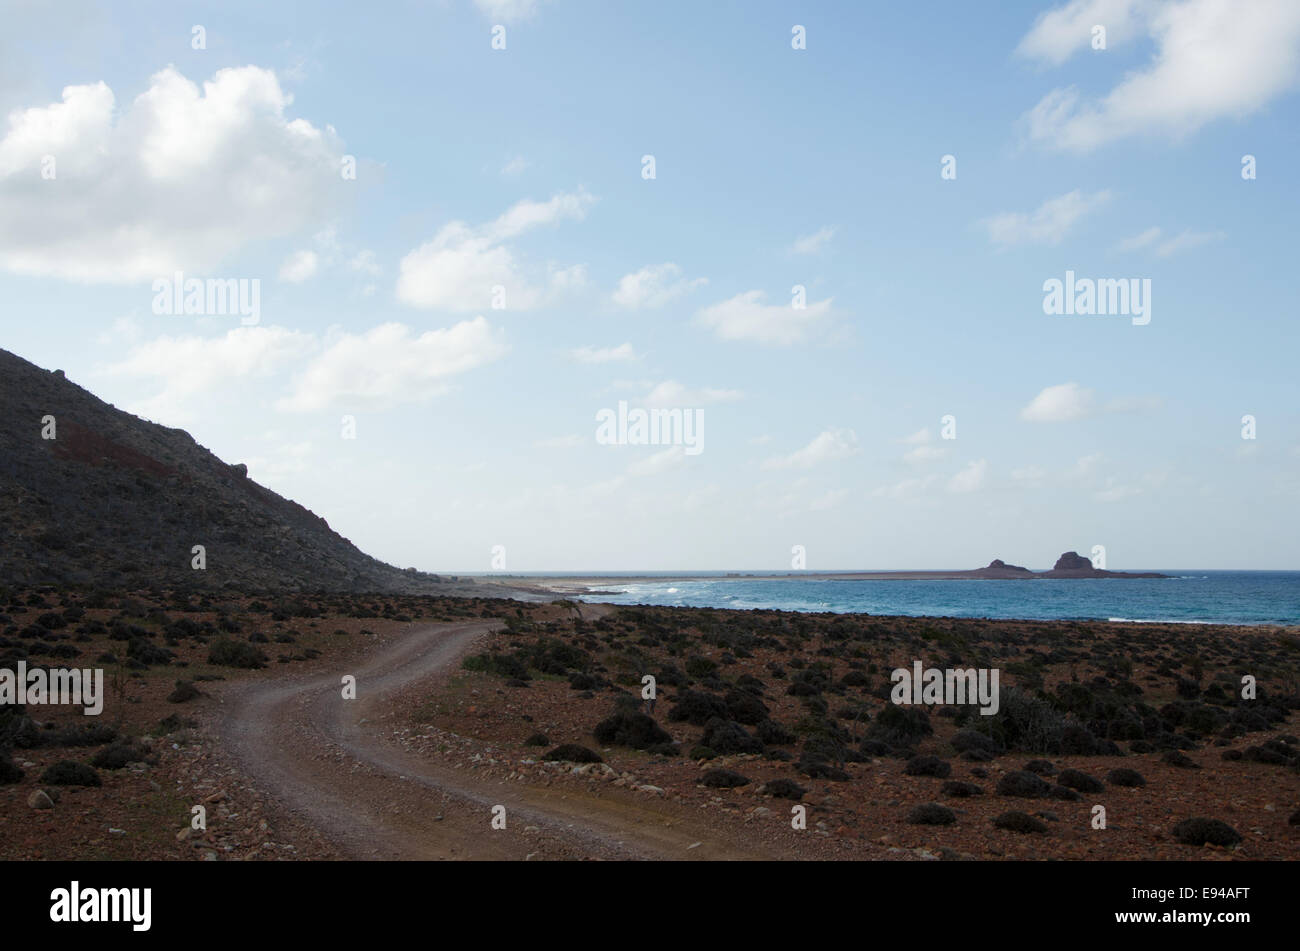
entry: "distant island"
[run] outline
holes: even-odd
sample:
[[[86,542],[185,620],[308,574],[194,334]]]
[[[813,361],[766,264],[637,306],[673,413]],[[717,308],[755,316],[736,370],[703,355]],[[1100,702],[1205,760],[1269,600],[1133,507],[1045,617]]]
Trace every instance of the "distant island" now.
[[[568,595],[598,593],[597,586],[607,587],[612,584],[660,583],[714,580],[769,580],[791,578],[822,580],[1027,580],[1050,579],[1162,579],[1170,576],[1154,572],[1122,572],[1095,568],[1089,559],[1073,551],[1062,553],[1051,570],[1036,571],[995,559],[983,568],[961,570],[817,571],[794,571],[781,573],[727,572],[710,573],[637,575],[557,574],[546,576],[481,575],[476,578],[482,582],[513,585],[526,589],[531,585],[534,591]]]
[[[1062,553],[1053,568],[1039,573],[1020,566],[1009,565],[997,558],[986,567],[966,572],[938,573],[948,577],[964,577],[996,579],[1071,578],[1167,578],[1171,576],[1153,572],[1118,572],[1095,568],[1090,560],[1073,551]]]

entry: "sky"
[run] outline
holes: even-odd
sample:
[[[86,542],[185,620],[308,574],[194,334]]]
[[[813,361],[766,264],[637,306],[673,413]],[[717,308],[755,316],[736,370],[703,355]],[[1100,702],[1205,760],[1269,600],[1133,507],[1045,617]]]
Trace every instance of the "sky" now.
[[[119,408],[191,433],[200,444],[318,514],[365,551],[394,565],[446,572],[969,568],[994,559],[1047,568],[1062,551],[1103,549],[1107,568],[1300,569],[1300,450],[1295,279],[1300,5],[1289,0],[1073,0],[1067,3],[607,2],[600,0],[447,0],[429,3],[0,3],[0,346],[68,377]],[[599,422],[619,414],[677,411],[650,439]],[[1073,306],[1050,313],[1053,280]]]

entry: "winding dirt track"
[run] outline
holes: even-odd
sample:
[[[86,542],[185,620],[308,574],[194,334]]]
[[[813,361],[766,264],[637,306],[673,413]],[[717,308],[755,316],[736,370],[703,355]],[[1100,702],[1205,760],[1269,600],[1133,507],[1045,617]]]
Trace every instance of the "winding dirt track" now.
[[[605,787],[590,791],[571,783],[547,787],[483,778],[410,754],[390,738],[394,692],[450,671],[477,639],[502,626],[498,620],[416,627],[345,669],[298,678],[236,684],[226,689],[215,725],[219,739],[248,777],[292,812],[325,834],[344,856],[357,859],[478,859],[501,860],[574,858],[732,860],[792,857],[773,843],[746,840],[738,831],[723,832],[693,810],[640,793]],[[341,699],[342,675],[356,675],[358,700]],[[492,806],[506,807],[507,829],[491,829]]]

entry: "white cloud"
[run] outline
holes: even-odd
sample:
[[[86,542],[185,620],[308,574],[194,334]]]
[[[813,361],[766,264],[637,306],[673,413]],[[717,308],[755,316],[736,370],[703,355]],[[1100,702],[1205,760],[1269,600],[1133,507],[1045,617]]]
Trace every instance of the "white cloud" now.
[[[1090,415],[1094,410],[1095,401],[1093,391],[1079,386],[1076,382],[1046,387],[1038,393],[1028,405],[1021,410],[1020,416],[1023,420],[1037,422],[1058,422],[1075,420]]]
[[[538,8],[538,0],[474,0],[475,6],[485,15],[496,21],[507,23],[511,23],[530,18],[535,14]]]
[[[14,272],[96,283],[137,283],[179,271],[207,272],[251,241],[286,236],[321,222],[342,192],[339,171],[343,148],[332,127],[317,128],[305,120],[285,116],[291,100],[271,71],[248,66],[218,71],[200,88],[170,66],[151,77],[149,87],[121,110],[106,83],[65,87],[60,103],[17,110],[8,116],[8,130],[0,142],[0,267]],[[48,154],[56,160],[56,179],[41,179],[42,158]]]
[[[816,254],[826,245],[830,242],[835,232],[833,227],[827,226],[810,235],[798,237],[790,249],[793,254]]]
[[[1186,230],[1175,236],[1162,239],[1163,231],[1158,227],[1152,227],[1141,233],[1122,240],[1116,248],[1120,251],[1131,251],[1150,247],[1160,257],[1168,257],[1180,252],[1205,245],[1226,238],[1226,234],[1222,231],[1214,232],[1197,232]]]
[[[544,302],[545,290],[536,286],[517,260],[514,251],[505,242],[533,229],[567,220],[581,220],[595,199],[583,191],[556,195],[545,203],[524,199],[495,220],[476,229],[456,220],[442,227],[432,240],[412,250],[400,261],[396,298],[410,306],[459,312],[483,310],[492,304],[492,287],[499,285],[505,289],[506,310],[528,310]],[[580,268],[551,269],[548,279],[553,289],[562,290],[586,279]]]
[[[615,304],[626,309],[657,308],[664,305],[698,287],[707,284],[707,279],[701,278],[690,280],[683,279],[681,268],[671,261],[660,265],[649,265],[636,272],[628,274],[621,278],[612,297]]]
[[[872,491],[871,496],[895,499],[904,499],[913,497],[929,489],[940,477],[936,474],[932,474],[919,478],[906,478],[890,485],[878,487]]]
[[[1073,0],[1060,7],[1040,14],[1033,27],[1021,41],[1016,51],[1019,55],[1056,65],[1063,63],[1079,50],[1091,48],[1093,26],[1102,24],[1106,30],[1107,50],[1129,42],[1141,35],[1144,18],[1150,5],[1149,0]]]
[[[801,469],[808,469],[824,463],[845,458],[858,452],[856,434],[851,430],[838,429],[824,431],[817,436],[806,446],[788,455],[770,458],[761,465],[764,470],[796,468]]]
[[[290,283],[300,283],[307,280],[317,273],[319,262],[318,254],[309,250],[300,250],[290,255],[280,267],[278,277],[280,281]]]
[[[151,418],[175,418],[175,414],[184,414],[183,403],[199,394],[225,386],[238,386],[243,379],[268,377],[289,363],[302,358],[313,346],[313,335],[272,326],[234,328],[221,337],[186,336],[182,337],[163,336],[134,347],[125,359],[108,367],[107,372],[113,375],[156,380],[162,383],[161,390],[153,397],[132,407],[132,411]]]
[[[1078,189],[1046,201],[1031,213],[1005,212],[983,220],[991,240],[1000,245],[1036,244],[1057,245],[1081,218],[1094,211],[1109,200],[1110,193],[1104,190],[1087,196]]]
[[[1151,246],[1159,239],[1162,233],[1162,229],[1158,227],[1152,227],[1142,232],[1120,241],[1117,247],[1119,251],[1127,252]]]
[[[948,492],[959,493],[969,493],[979,490],[985,483],[989,466],[987,460],[982,459],[972,462],[950,479],[947,485]]]
[[[686,386],[674,380],[667,380],[656,385],[643,397],[642,402],[649,407],[692,407],[712,403],[735,401],[744,398],[741,391],[716,388],[699,388]]]
[[[625,343],[616,347],[600,348],[588,346],[580,347],[571,351],[571,356],[578,362],[589,364],[599,364],[618,361],[626,361],[638,359],[631,343]]]
[[[325,342],[325,350],[313,358],[294,384],[292,393],[277,403],[277,408],[294,411],[314,411],[330,406],[381,408],[408,402],[423,402],[449,390],[450,378],[498,359],[506,349],[501,333],[493,329],[481,315],[445,329],[431,330],[414,337],[409,326],[394,322],[382,324],[361,335],[335,331]]]
[[[945,456],[947,450],[936,446],[920,445],[906,452],[903,457],[904,461],[910,464],[922,464],[935,461]]]
[[[509,177],[513,177],[518,175],[528,168],[530,163],[521,156],[516,156],[503,165],[500,171],[503,176]]]
[[[1080,27],[1096,8],[1119,13],[1114,21],[1123,40],[1137,26],[1151,38],[1156,48],[1151,61],[1144,69],[1130,71],[1101,99],[1083,99],[1075,87],[1056,88],[1023,116],[1029,139],[1050,148],[1083,152],[1134,135],[1161,135],[1178,140],[1219,119],[1243,117],[1255,112],[1295,85],[1300,66],[1300,5],[1290,0],[1153,0],[1128,4],[1077,1],[1040,19],[1021,43],[1021,51],[1049,62],[1060,62],[1080,46]]]
[[[368,249],[363,249],[350,259],[348,263],[348,269],[375,277],[380,273],[381,269],[377,262],[374,252]]]
[[[903,438],[901,442],[912,445],[923,445],[927,443],[931,440],[931,431],[927,428],[923,428]]]
[[[791,304],[777,305],[764,305],[765,294],[760,290],[751,290],[700,311],[698,317],[703,324],[712,329],[720,339],[753,341],[766,344],[785,345],[803,341],[819,320],[831,312],[831,298],[796,309]]]

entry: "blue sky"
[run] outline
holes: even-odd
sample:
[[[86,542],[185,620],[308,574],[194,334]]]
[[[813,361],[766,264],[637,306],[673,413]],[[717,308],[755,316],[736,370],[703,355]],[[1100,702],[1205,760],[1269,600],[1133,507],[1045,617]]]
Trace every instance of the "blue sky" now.
[[[810,569],[972,567],[994,557],[1042,568],[1063,550],[1105,546],[1109,568],[1297,568],[1300,561],[1300,412],[1297,408],[1294,260],[1300,7],[1266,0],[1077,0],[1067,4],[621,3],[574,0],[453,0],[372,7],[342,4],[0,4],[0,250],[1,346],[68,376],[115,405],[188,432],[259,481],[310,507],[366,551],[398,565],[453,572],[487,571],[499,544],[508,570],[785,569],[801,544]],[[1045,315],[1044,284],[1076,276],[1151,281],[1151,317]],[[595,414],[619,404],[703,413],[704,447],[599,444]],[[154,279],[184,277],[260,282],[259,319],[154,313]],[[1256,179],[1242,178],[1243,155],[1255,156]],[[806,49],[792,49],[793,26],[806,28]]]

